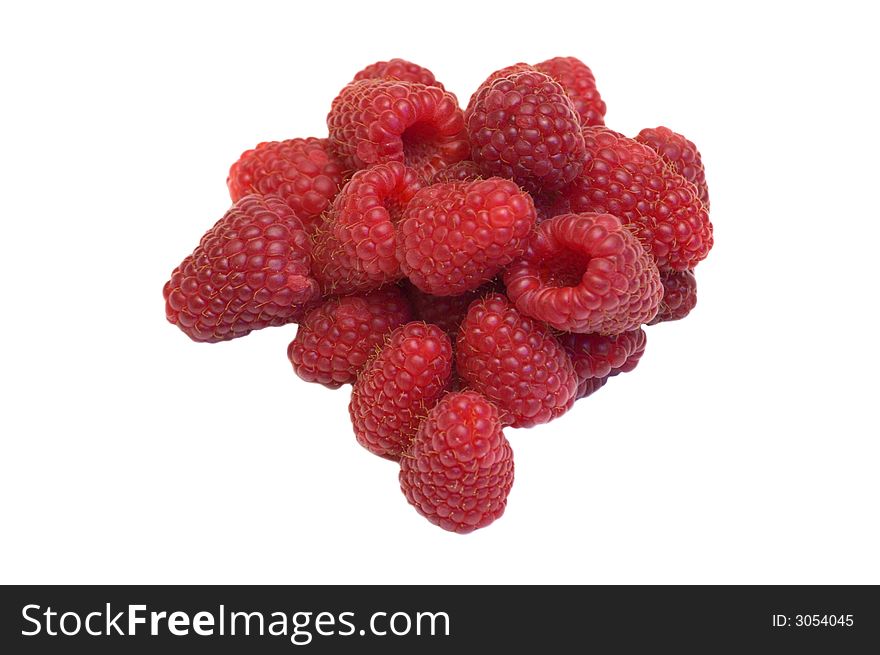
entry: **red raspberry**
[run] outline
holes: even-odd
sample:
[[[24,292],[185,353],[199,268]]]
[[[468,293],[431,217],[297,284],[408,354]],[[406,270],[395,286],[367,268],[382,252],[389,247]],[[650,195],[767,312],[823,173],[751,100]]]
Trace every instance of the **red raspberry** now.
[[[509,263],[524,253],[528,237],[537,219],[532,199],[511,181],[499,178],[489,178],[471,182],[452,182],[435,184],[419,191],[410,202],[398,226],[397,241],[397,256],[403,273],[421,290],[434,295],[457,295],[476,288],[494,277]]]
[[[472,303],[459,331],[456,350],[457,371],[469,387],[485,395],[497,405],[506,424],[516,427],[529,427],[553,420],[571,408],[577,388],[577,379],[571,362],[563,347],[548,329],[538,322],[519,313],[503,294],[490,294],[483,299]]]
[[[412,319],[412,311],[408,301],[398,287],[388,287],[367,295],[332,298],[311,310],[300,322],[296,336],[288,348],[288,357],[296,374],[306,381],[319,383],[333,389],[349,383],[354,383],[358,374],[370,357],[376,354],[392,330]]]
[[[424,293],[409,282],[405,287],[406,293],[411,303],[415,317],[419,320],[440,326],[454,341],[454,339],[472,301],[499,290],[500,284],[492,281],[476,289],[457,296],[437,296]]]
[[[435,184],[443,182],[469,182],[484,178],[476,163],[470,160],[463,160],[439,170],[431,179],[431,184]]]
[[[543,73],[516,65],[506,75],[501,71],[494,74],[473,95],[465,113],[465,118],[472,156],[485,175],[511,178],[529,192],[554,191],[578,177],[584,165],[585,153],[579,118],[570,100],[560,85]]]
[[[320,227],[315,237],[314,269],[325,293],[343,294],[373,290],[404,277],[396,256],[395,224],[399,219],[403,209],[421,187],[416,173],[399,162],[390,162],[357,172],[338,195],[326,222]]]
[[[370,361],[354,384],[349,409],[356,437],[360,444],[373,453],[396,461],[408,447],[420,423],[445,390],[450,380],[452,368],[452,346],[448,336],[438,327],[420,322],[411,322],[399,327],[393,331],[376,358]]]
[[[369,65],[356,74],[353,81],[368,79],[386,79],[420,83],[426,86],[434,86],[444,90],[444,85],[438,81],[430,70],[419,65],[400,58],[394,58],[388,61],[382,61]]]
[[[699,198],[708,210],[710,205],[704,167],[700,153],[693,142],[665,127],[645,128],[635,137],[636,141],[648,146],[660,155],[662,159],[678,173],[696,187]]]
[[[203,236],[198,247],[174,271],[163,289],[167,318],[195,341],[216,342],[243,336],[254,330],[288,323],[300,319],[306,305],[320,297],[319,285],[310,275],[310,243],[302,224],[288,204],[276,196],[249,195],[237,201],[217,223]]]
[[[608,377],[598,378],[589,378],[583,379],[579,377],[578,382],[578,388],[576,396],[576,400],[588,397],[603,387],[607,382],[609,378]]]
[[[409,451],[402,457],[399,478],[401,489],[411,505],[432,523],[446,530],[464,534],[486,526],[502,516],[514,479],[513,451],[503,433],[497,410],[491,402],[473,391],[449,392],[429,411],[426,419],[421,425]]]
[[[648,147],[603,127],[588,127],[583,130],[589,158],[583,172],[563,193],[557,212],[601,212],[613,214],[633,226],[642,242],[650,247],[659,267],[680,270],[690,269],[707,256],[713,244],[712,226],[705,208],[697,196],[694,186],[665,164],[658,154]]]
[[[576,57],[556,57],[535,65],[536,69],[550,76],[561,85],[571,99],[575,109],[580,116],[582,125],[604,125],[604,116],[606,112],[606,103],[602,100],[597,88],[595,78],[590,68]]]
[[[278,195],[288,203],[307,228],[312,228],[339,190],[343,182],[342,164],[328,152],[326,139],[309,138],[260,143],[254,148],[243,153],[230,169],[227,183],[233,203],[251,193],[263,195],[271,194]]]
[[[360,80],[347,85],[333,102],[327,120],[331,142],[335,151],[348,169],[357,170],[372,164],[396,161],[405,163],[416,170],[422,179],[428,180],[438,169],[466,158],[469,150],[464,130],[463,114],[454,95],[440,88],[412,82],[385,80]]]
[[[653,325],[658,323],[679,320],[685,318],[696,305],[697,301],[697,283],[693,271],[662,271],[660,277],[664,292],[658,315],[648,324]]]
[[[559,330],[586,333],[616,334],[634,329],[653,318],[656,314],[662,293],[657,267],[636,238],[611,214],[561,214],[540,224],[524,258],[510,266],[505,273],[504,279],[509,297],[521,312],[545,322]]]
[[[635,368],[645,351],[646,335],[643,329],[640,328],[613,336],[607,336],[596,334],[586,334],[564,333],[557,338],[570,356],[578,381],[578,399],[594,392],[597,388],[594,383],[586,384],[590,380],[602,380],[602,386],[609,376],[631,371]]]

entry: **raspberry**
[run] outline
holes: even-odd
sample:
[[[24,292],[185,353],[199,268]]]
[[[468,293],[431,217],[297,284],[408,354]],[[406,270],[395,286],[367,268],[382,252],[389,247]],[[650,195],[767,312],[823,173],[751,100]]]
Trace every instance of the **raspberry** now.
[[[546,74],[518,65],[506,72],[500,71],[489,77],[471,98],[465,116],[472,157],[486,176],[498,176],[512,179],[531,193],[557,190],[577,177],[585,164],[585,152],[579,117],[561,86]]]
[[[660,277],[663,288],[663,296],[658,314],[649,324],[653,325],[658,323],[679,320],[685,318],[696,305],[697,301],[697,284],[693,271],[662,271]]]
[[[307,228],[313,227],[339,190],[343,182],[342,164],[327,152],[327,139],[309,138],[260,143],[254,148],[243,153],[230,169],[227,183],[233,203],[250,193],[278,195],[288,203]]]
[[[492,281],[476,289],[457,296],[437,296],[424,293],[409,282],[405,287],[407,296],[411,302],[414,314],[417,319],[441,327],[450,337],[454,339],[472,301],[498,290],[500,284]]]
[[[368,360],[383,344],[389,332],[412,319],[412,314],[409,302],[397,287],[389,287],[364,296],[332,298],[311,310],[301,321],[295,338],[288,347],[288,357],[296,374],[306,381],[319,383],[333,389],[348,383],[354,383],[358,374]]]
[[[587,378],[583,379],[579,377],[578,380],[578,387],[576,396],[576,400],[588,397],[597,391],[605,385],[609,379],[608,377],[598,378]]]
[[[470,388],[483,394],[496,403],[506,424],[516,427],[528,427],[551,421],[571,408],[577,388],[577,379],[570,359],[562,346],[548,329],[536,321],[519,313],[502,294],[490,294],[483,299],[472,303],[460,328],[457,340],[456,355],[457,371]]]
[[[652,129],[648,127],[640,131],[635,140],[649,147],[660,155],[662,159],[678,173],[696,187],[698,196],[708,210],[710,205],[704,167],[700,153],[693,142],[663,126]]]
[[[421,186],[414,171],[397,162],[391,162],[356,172],[334,201],[328,220],[320,227],[315,237],[314,269],[325,293],[341,294],[374,290],[388,282],[394,282],[403,276],[396,255],[395,224],[399,219],[403,209]]]
[[[600,212],[613,214],[632,226],[643,243],[650,248],[660,269],[688,270],[706,257],[713,244],[712,226],[705,208],[697,196],[694,186],[673,170],[651,148],[603,127],[586,127],[583,131],[589,158],[583,172],[563,193],[557,212]]]
[[[505,273],[504,279],[509,297],[521,312],[543,321],[560,330],[585,333],[616,334],[634,329],[653,318],[656,314],[662,293],[657,267],[636,238],[611,214],[561,214],[540,224],[524,258],[510,266]]]
[[[483,178],[482,173],[476,163],[470,160],[464,160],[441,169],[432,177],[431,184],[446,182],[470,182]]]
[[[408,447],[426,413],[437,401],[449,384],[452,368],[452,346],[448,336],[438,327],[420,322],[410,322],[394,330],[377,356],[368,363],[354,384],[349,409],[356,437],[359,443],[369,451],[388,459],[397,460]]]
[[[438,81],[430,70],[419,65],[400,58],[395,58],[388,61],[380,61],[366,67],[355,75],[354,81],[369,79],[386,79],[420,83],[426,86],[434,86],[444,90],[443,85]]]
[[[277,196],[248,195],[237,201],[202,238],[198,246],[174,271],[163,289],[167,318],[195,341],[218,342],[243,336],[257,329],[285,324],[300,319],[306,305],[320,296],[318,284],[310,275],[310,243],[302,223],[287,203]]]
[[[559,336],[559,340],[571,359],[578,382],[578,399],[592,393],[605,383],[608,377],[631,371],[635,368],[645,351],[646,335],[643,329],[640,328],[613,336],[607,336],[596,334],[584,334],[566,333]],[[602,380],[600,384],[587,382],[591,380]]]
[[[398,226],[397,241],[397,256],[403,273],[421,290],[434,295],[457,295],[476,288],[497,275],[505,266],[524,253],[528,237],[536,221],[535,209],[531,198],[511,181],[497,178],[469,182],[452,182],[435,184],[419,191],[410,202]]]
[[[421,178],[427,180],[438,170],[467,157],[468,145],[464,131],[463,115],[454,95],[440,88],[412,82],[368,79],[354,82],[346,86],[333,102],[327,120],[332,147],[348,169],[357,170],[372,164],[396,161],[405,163],[416,170]]]
[[[409,451],[402,457],[399,478],[401,489],[411,505],[432,523],[446,530],[464,534],[486,526],[502,516],[514,479],[513,451],[503,433],[497,410],[487,399],[472,391],[450,392],[436,404],[420,427]]]
[[[568,95],[584,126],[597,125],[604,125],[604,116],[606,112],[606,104],[601,98],[597,88],[595,78],[590,68],[576,57],[556,57],[535,65],[536,69],[548,75],[560,84]]]

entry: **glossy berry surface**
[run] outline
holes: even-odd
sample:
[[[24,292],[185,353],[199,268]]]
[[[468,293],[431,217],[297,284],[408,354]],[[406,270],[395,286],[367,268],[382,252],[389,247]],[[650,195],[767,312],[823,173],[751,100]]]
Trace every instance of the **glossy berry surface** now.
[[[456,353],[457,371],[468,387],[483,394],[498,406],[504,422],[514,427],[529,427],[553,420],[571,408],[577,388],[577,379],[570,358],[552,332],[539,322],[519,313],[503,294],[492,294],[472,303],[458,333]]]
[[[439,327],[421,322],[410,322],[393,331],[376,357],[369,362],[354,384],[349,409],[356,438],[363,447],[381,457],[397,460],[409,446],[421,422],[446,389],[452,372],[452,346],[448,336]]]
[[[402,457],[399,478],[401,489],[411,505],[430,522],[446,530],[458,533],[468,533],[487,526],[503,515],[514,478],[513,452],[503,433],[497,409],[489,400],[472,390],[448,393],[428,413],[407,453]]]
[[[287,202],[308,230],[313,228],[338,192],[343,182],[343,168],[341,162],[328,152],[326,139],[308,138],[273,142],[264,142],[243,153],[230,169],[227,181],[230,194],[234,203],[249,194],[277,195]]]
[[[663,288],[663,296],[657,316],[649,324],[653,325],[659,323],[680,320],[684,318],[693,310],[697,303],[697,282],[693,271],[662,271],[660,277]]]
[[[412,319],[412,312],[409,302],[398,287],[392,286],[366,295],[330,298],[308,312],[300,322],[296,336],[288,348],[288,357],[296,374],[305,381],[319,383],[332,389],[356,381],[358,375],[369,359],[377,353],[392,330]]]
[[[195,250],[175,269],[163,289],[167,319],[195,341],[216,342],[244,336],[254,330],[288,323],[299,320],[308,304],[320,298],[318,282],[311,276],[310,241],[302,223],[288,204],[278,197],[250,195],[238,200],[215,225],[203,236]]]
[[[494,277],[509,263],[524,253],[528,238],[536,221],[535,209],[531,198],[509,179],[489,178],[470,182],[451,182],[434,184],[419,191],[410,201],[399,224],[397,234],[397,256],[402,271],[416,287],[427,293],[438,295],[457,295],[477,288]]]
[[[354,76],[354,81],[369,79],[386,79],[420,83],[427,86],[434,86],[444,90],[443,84],[439,82],[430,70],[415,63],[399,58],[394,58],[387,61],[380,61],[365,67]]]
[[[590,68],[580,60],[574,57],[555,57],[534,65],[536,69],[548,75],[560,84],[572,101],[574,107],[581,119],[581,123],[585,126],[596,125],[604,125],[604,118],[607,108],[598,91],[594,74]]]
[[[521,312],[547,323],[558,330],[569,332],[616,334],[634,329],[656,316],[662,293],[658,270],[652,259],[639,242],[622,224],[618,218],[609,214],[560,214],[539,224],[525,257],[507,268],[504,277],[508,295]]]
[[[708,210],[710,206],[708,188],[706,180],[705,171],[700,152],[692,141],[668,128],[662,126],[655,128],[646,128],[640,131],[635,140],[648,146],[660,155],[662,159],[684,178],[692,183],[696,188],[698,196]]]

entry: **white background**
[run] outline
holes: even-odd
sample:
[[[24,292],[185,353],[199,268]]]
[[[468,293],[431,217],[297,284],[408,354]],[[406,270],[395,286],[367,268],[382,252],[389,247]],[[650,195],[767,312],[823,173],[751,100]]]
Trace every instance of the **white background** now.
[[[5,4],[0,17],[2,238],[2,447],[0,484],[1,582],[180,583],[538,583],[879,583],[877,368],[878,156],[875,25],[852,3],[836,2],[830,10],[768,2],[719,8],[713,3],[352,3],[173,3]],[[651,327],[643,363],[552,424],[509,434],[516,456],[516,481],[505,516],[489,528],[465,537],[443,532],[418,516],[398,491],[396,467],[357,446],[348,423],[348,389],[333,392],[299,381],[284,356],[295,326],[267,330],[221,345],[194,344],[165,320],[161,288],[171,271],[229,205],[225,174],[240,152],[262,140],[324,134],[330,100],[359,68],[398,55],[428,66],[463,103],[490,72],[517,61],[535,62],[557,55],[577,55],[594,69],[612,128],[634,135],[641,127],[667,125],[696,141],[707,165],[717,246],[698,270],[700,304],[686,321]]]

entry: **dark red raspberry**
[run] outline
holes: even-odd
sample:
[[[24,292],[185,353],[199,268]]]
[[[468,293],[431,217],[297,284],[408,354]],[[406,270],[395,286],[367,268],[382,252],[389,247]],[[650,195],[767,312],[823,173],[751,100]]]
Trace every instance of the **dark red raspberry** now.
[[[415,318],[439,326],[454,340],[454,339],[472,301],[499,290],[500,284],[492,281],[476,289],[457,296],[437,296],[424,293],[410,283],[406,283],[404,288],[412,306]]]
[[[419,65],[400,58],[394,58],[388,61],[377,62],[366,67],[355,75],[354,81],[369,79],[386,79],[420,83],[427,86],[434,86],[444,90],[444,85],[438,81],[430,70]]]
[[[373,453],[396,461],[408,447],[420,423],[449,385],[452,368],[452,346],[449,338],[439,327],[421,322],[410,322],[394,330],[377,356],[368,363],[354,384],[349,409],[356,437],[360,444]]]
[[[470,160],[463,160],[439,170],[431,179],[431,184],[435,184],[443,182],[469,182],[484,178],[476,163]]]
[[[540,224],[524,258],[508,267],[504,277],[508,295],[521,312],[545,322],[559,330],[584,333],[617,334],[631,330],[652,319],[657,312],[662,293],[657,267],[636,238],[611,214],[561,214]]]
[[[602,100],[597,88],[595,78],[590,68],[576,57],[556,57],[535,65],[536,69],[550,76],[561,85],[571,99],[575,109],[580,116],[582,125],[604,125],[604,116],[606,112],[606,103]]]
[[[397,237],[397,256],[403,273],[421,290],[434,295],[457,295],[476,288],[494,277],[510,262],[522,255],[536,220],[534,205],[530,197],[511,181],[499,178],[489,178],[470,182],[452,182],[435,184],[419,191],[410,202],[398,226]]]
[[[579,175],[584,165],[585,153],[579,118],[570,100],[560,85],[546,74],[517,65],[507,74],[494,73],[473,95],[466,111],[465,118],[472,156],[485,175],[511,178],[529,192],[549,192],[559,189]]]
[[[579,377],[578,382],[578,388],[576,396],[576,400],[588,397],[603,387],[608,381],[609,377],[599,378],[589,378],[583,379]]]
[[[243,153],[230,169],[227,183],[233,202],[251,193],[264,195],[271,194],[279,196],[288,203],[307,229],[311,229],[336,195],[343,183],[342,163],[327,152],[327,139],[309,138],[260,143],[254,148]]]
[[[577,378],[569,357],[560,343],[548,329],[537,321],[519,313],[503,294],[490,294],[483,299],[472,303],[458,333],[456,352],[457,371],[468,387],[485,395],[497,405],[506,424],[516,427],[529,427],[550,421],[566,412],[573,404],[577,387]]]
[[[570,356],[578,381],[578,399],[596,390],[594,383],[587,384],[588,380],[602,380],[602,385],[608,377],[633,370],[636,366],[644,353],[646,342],[646,335],[642,328],[611,336],[595,334],[585,334],[565,333],[558,336],[560,342]]]
[[[645,128],[635,137],[636,141],[648,146],[660,155],[662,159],[678,173],[696,187],[699,198],[708,210],[710,205],[704,167],[700,153],[693,142],[663,126],[655,128]]]
[[[463,114],[454,95],[438,87],[402,81],[368,79],[354,82],[345,87],[333,102],[327,120],[332,147],[348,169],[357,170],[372,164],[390,162],[403,162],[417,171],[422,180],[430,179],[437,170],[467,157],[469,148],[464,130]]]
[[[685,318],[696,305],[697,301],[697,283],[693,271],[662,271],[660,277],[664,292],[658,315],[648,324],[653,325],[658,323],[679,320]]]
[[[411,305],[399,288],[392,286],[366,295],[331,298],[308,312],[300,322],[296,336],[288,348],[288,357],[297,375],[309,382],[316,382],[334,389],[346,384],[355,382],[358,374],[369,359],[381,348],[389,332],[412,319]]]
[[[650,247],[660,269],[688,270],[706,257],[713,244],[712,227],[706,209],[697,196],[695,187],[672,169],[651,148],[603,127],[588,127],[583,130],[589,158],[583,172],[563,193],[557,212],[603,212],[613,214],[634,227],[641,241]]]
[[[401,459],[400,486],[409,503],[430,522],[448,531],[466,533],[486,526],[502,516],[514,479],[513,451],[503,433],[497,409],[487,399],[472,391],[447,393],[430,411],[419,429],[410,449]]]
[[[311,277],[309,238],[300,220],[288,204],[278,197],[250,195],[238,200],[217,223],[203,236],[198,247],[174,271],[163,289],[167,318],[195,341],[216,342],[243,336],[254,330],[288,323],[300,319],[306,305],[320,297],[319,283]]]
[[[342,294],[371,291],[403,277],[396,255],[395,223],[399,220],[404,208],[420,188],[418,177],[414,171],[397,162],[389,162],[357,172],[338,195],[326,220],[315,235],[314,270],[326,294]]]

